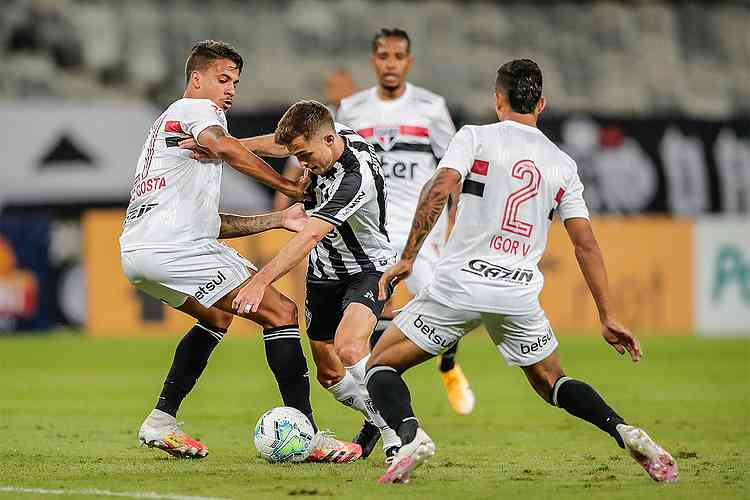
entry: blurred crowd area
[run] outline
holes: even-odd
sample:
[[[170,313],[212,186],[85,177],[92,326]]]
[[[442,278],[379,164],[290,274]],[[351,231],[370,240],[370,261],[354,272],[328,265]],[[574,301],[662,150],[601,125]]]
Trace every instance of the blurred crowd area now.
[[[52,97],[85,99],[145,99],[161,106],[180,94],[184,85],[183,64],[190,45],[198,39],[212,38],[230,41],[243,53],[246,63],[236,107],[246,110],[268,109],[304,97],[322,97],[327,75],[340,66],[349,70],[360,88],[374,83],[368,59],[372,35],[383,26],[399,26],[411,33],[416,61],[410,79],[445,96],[451,108],[477,119],[493,116],[489,96],[498,64],[515,57],[535,58],[544,71],[546,92],[553,112],[587,112],[633,116],[676,115],[706,119],[725,119],[750,113],[750,1],[662,2],[470,2],[452,1],[424,2],[358,0],[324,1],[152,0],[5,0],[0,16],[0,50],[8,70],[0,81],[0,98]]]

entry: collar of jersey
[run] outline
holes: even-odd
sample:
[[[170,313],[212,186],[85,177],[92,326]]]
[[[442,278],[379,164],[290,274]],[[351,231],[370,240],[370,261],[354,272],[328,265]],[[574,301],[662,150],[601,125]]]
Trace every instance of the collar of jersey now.
[[[512,120],[504,120],[500,122],[497,123],[502,124],[507,124],[520,128],[524,130],[529,130],[541,134],[543,133],[539,128],[520,123],[516,121]]]

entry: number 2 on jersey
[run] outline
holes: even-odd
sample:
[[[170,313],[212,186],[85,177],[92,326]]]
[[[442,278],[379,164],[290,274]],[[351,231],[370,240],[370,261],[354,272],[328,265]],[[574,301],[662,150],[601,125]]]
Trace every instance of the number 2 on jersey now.
[[[522,180],[528,179],[527,184],[510,194],[506,202],[502,222],[501,229],[516,234],[526,237],[530,237],[534,225],[518,219],[518,212],[520,205],[534,197],[539,193],[541,174],[532,160],[520,160],[512,168],[511,173],[514,178]]]

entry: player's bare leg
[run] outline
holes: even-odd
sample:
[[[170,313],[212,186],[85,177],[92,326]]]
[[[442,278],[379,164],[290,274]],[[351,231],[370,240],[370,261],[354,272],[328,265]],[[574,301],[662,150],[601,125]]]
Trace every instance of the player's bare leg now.
[[[432,355],[424,351],[405,336],[397,326],[391,325],[376,346],[368,363],[366,382],[368,390],[386,422],[395,430],[403,443],[393,461],[378,482],[383,483],[404,483],[409,481],[412,471],[421,465],[435,453],[435,444],[419,425],[412,408],[409,389],[400,375],[406,370],[429,359]]]
[[[546,401],[565,410],[575,416],[591,423],[612,436],[620,447],[626,449],[630,454],[646,471],[654,481],[665,482],[677,481],[678,471],[677,465],[671,455],[657,444],[641,429],[628,425],[615,411],[611,409],[594,389],[584,382],[566,377],[561,367],[559,356],[556,351],[545,359],[535,364],[522,368],[535,391]]]

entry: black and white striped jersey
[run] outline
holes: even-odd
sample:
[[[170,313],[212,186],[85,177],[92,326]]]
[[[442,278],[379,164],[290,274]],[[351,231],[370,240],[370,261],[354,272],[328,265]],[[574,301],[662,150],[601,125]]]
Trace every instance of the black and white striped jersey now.
[[[373,148],[366,140],[352,130],[336,123],[336,130],[345,142],[344,152],[329,172],[323,175],[313,175],[308,190],[312,200],[306,202],[306,208],[310,216],[319,218],[336,226],[318,243],[309,256],[308,281],[341,280],[362,272],[383,272],[395,262],[396,254],[390,243],[386,226],[386,215],[387,197],[381,166]]]

